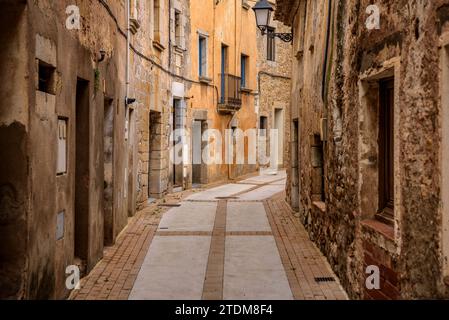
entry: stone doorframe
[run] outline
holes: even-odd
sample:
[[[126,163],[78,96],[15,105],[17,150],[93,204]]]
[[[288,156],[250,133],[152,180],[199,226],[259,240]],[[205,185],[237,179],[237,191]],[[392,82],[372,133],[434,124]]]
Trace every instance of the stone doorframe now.
[[[193,114],[191,126],[191,141],[190,141],[192,148],[191,147],[192,156],[191,154],[192,164],[191,168],[192,172],[191,176],[193,181],[194,177],[193,173],[195,164],[193,163],[193,159],[194,159],[193,155],[194,147],[193,149],[194,141],[194,121],[201,121],[201,135],[209,128],[208,121],[208,110],[202,109],[193,110]],[[201,160],[200,169],[201,170],[200,177],[200,184],[208,184],[208,165]],[[207,141],[201,141],[201,150],[203,151],[207,144]]]
[[[388,248],[388,251],[399,254],[401,246],[400,223],[403,212],[401,205],[402,201],[401,188],[400,151],[401,149],[399,131],[401,121],[400,108],[400,68],[401,62],[399,56],[384,62],[382,66],[378,68],[369,68],[359,76],[359,123],[357,124],[360,128],[359,143],[359,205],[362,215],[362,219],[373,219],[376,215],[379,208],[378,185],[379,187],[378,166],[378,137],[379,123],[378,119],[379,105],[379,82],[383,79],[394,77],[394,174],[396,178],[394,182],[394,204],[395,208],[394,221],[394,236],[395,248]]]

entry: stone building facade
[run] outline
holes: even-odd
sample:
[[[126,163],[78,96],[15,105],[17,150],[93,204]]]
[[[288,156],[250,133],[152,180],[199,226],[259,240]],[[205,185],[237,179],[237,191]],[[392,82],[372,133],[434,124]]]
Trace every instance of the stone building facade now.
[[[88,273],[102,257],[104,245],[112,245],[135,211],[146,206],[149,198],[156,198],[172,190],[174,184],[174,169],[169,166],[170,133],[175,125],[175,109],[185,110],[188,82],[185,77],[189,66],[188,40],[189,30],[189,0],[58,1],[40,0],[36,1],[2,1],[0,38],[2,42],[0,53],[2,72],[0,123],[0,144],[2,163],[0,182],[0,298],[48,299],[66,297],[69,293],[66,283],[66,267],[73,265],[80,266],[81,276]]]
[[[125,137],[125,64],[126,38],[118,31],[125,28],[125,9],[123,0],[108,4],[97,1],[79,1],[75,8],[72,1],[42,1],[2,1],[1,20],[1,45],[0,56],[2,71],[0,127],[2,168],[0,172],[0,224],[1,244],[0,255],[1,265],[0,276],[1,298],[60,298],[69,294],[65,284],[67,265],[79,265],[82,273],[89,272],[102,257],[104,243],[111,243],[127,223],[130,194],[135,187],[125,185],[127,163],[125,151],[134,148]],[[78,9],[82,19],[77,19]]]
[[[292,144],[297,150],[297,162],[293,161],[289,173],[292,180],[298,179],[299,185],[289,184],[290,192],[299,196],[290,200],[293,207],[297,207],[301,219],[313,240],[323,251],[351,297],[365,299],[449,298],[448,267],[449,252],[448,141],[449,124],[447,95],[448,85],[448,58],[449,2],[440,0],[428,2],[405,1],[331,0],[278,0],[276,18],[293,28],[294,34],[292,80]],[[369,266],[376,266],[380,272],[380,289],[372,289],[365,282],[371,272]]]
[[[272,152],[277,154],[278,163],[274,167],[286,167],[290,161],[290,122],[291,76],[292,56],[291,43],[283,41],[277,38],[271,38],[266,35],[263,35],[258,29],[257,34],[257,47],[258,51],[257,68],[257,76],[258,86],[256,98],[256,108],[258,116],[258,128],[265,131],[261,131],[259,147],[260,159],[262,159],[259,164],[262,168],[272,167],[274,165],[262,160],[266,157],[270,156]],[[280,22],[275,20],[270,23],[273,32],[280,33],[286,33],[291,32],[291,28],[284,25]],[[277,142],[271,141],[271,135],[269,131],[273,129],[278,130]]]
[[[183,178],[183,167],[172,165],[170,150],[176,138],[182,138],[172,136],[173,130],[184,127],[188,97],[187,93],[191,85],[188,78],[190,70],[190,54],[189,45],[190,27],[189,0],[161,0],[139,1],[131,1],[131,19],[138,27],[133,35],[132,44],[138,53],[132,51],[132,58],[131,93],[136,100],[135,107],[136,111],[135,120],[136,133],[135,138],[138,142],[136,159],[137,163],[137,169],[135,177],[137,186],[136,203],[137,209],[143,209],[153,198],[159,198],[178,187],[186,187],[185,182],[189,177]]]
[[[248,150],[256,146],[252,146],[248,139],[243,138],[243,133],[248,129],[256,129],[257,119],[255,107],[255,94],[257,90],[257,49],[255,16],[249,5],[239,0],[208,0],[206,1],[190,1],[191,23],[190,31],[191,65],[190,77],[192,84],[189,93],[187,116],[188,146],[188,156],[193,164],[189,170],[191,184],[204,184],[231,179],[256,171],[258,167],[257,163],[250,164],[248,160]],[[238,141],[242,141],[244,160],[237,164]],[[203,151],[213,159],[219,160],[208,164],[202,160]],[[227,137],[225,130],[233,130],[233,137]],[[232,150],[226,148],[226,141],[233,146]],[[226,155],[232,157],[232,161],[227,161]],[[216,143],[217,139],[221,140],[221,146]],[[209,129],[210,136],[205,136]],[[243,132],[239,137],[238,132]]]
[[[289,122],[289,98],[285,89],[289,84],[289,44],[275,42],[276,59],[266,63],[267,43],[257,30],[251,1],[229,0],[134,0],[18,1],[6,0],[1,3],[0,18],[0,78],[0,144],[2,169],[0,175],[0,299],[57,299],[66,297],[70,290],[66,285],[68,266],[78,266],[83,277],[102,259],[104,247],[113,244],[132,216],[154,199],[174,191],[191,188],[193,184],[204,184],[231,179],[257,171],[259,163],[249,163],[250,149],[257,149],[257,136],[253,142],[243,134],[250,129],[257,129],[260,115],[268,117],[269,129]],[[219,156],[224,162],[226,129],[231,130],[232,164],[210,164],[194,161],[209,145],[209,155]],[[282,163],[288,163],[289,132],[285,131],[282,140]],[[215,137],[202,137],[209,128],[223,138],[222,150],[217,148]],[[243,150],[244,163],[237,163],[238,153]],[[175,163],[170,159],[181,155],[181,162]],[[270,99],[269,92],[276,92],[276,99]],[[279,30],[289,29],[280,25]]]

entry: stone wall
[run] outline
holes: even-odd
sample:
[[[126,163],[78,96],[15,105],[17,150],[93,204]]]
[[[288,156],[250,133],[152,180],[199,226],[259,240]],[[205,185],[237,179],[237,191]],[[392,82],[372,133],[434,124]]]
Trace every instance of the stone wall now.
[[[443,232],[442,221],[448,218],[440,211],[446,200],[441,198],[441,170],[442,166],[441,153],[441,88],[445,82],[438,81],[440,72],[440,42],[447,29],[447,1],[435,1],[423,4],[412,1],[376,1],[380,11],[380,29],[369,30],[365,24],[369,16],[365,10],[373,2],[366,0],[332,1],[327,68],[323,62],[327,50],[322,40],[327,38],[328,1],[305,2],[283,0],[278,3],[277,17],[295,28],[294,54],[297,58],[293,67],[293,102],[292,117],[298,116],[300,127],[300,216],[311,237],[321,248],[352,298],[440,298],[449,296],[448,288],[444,283],[446,258],[441,249]],[[378,220],[378,168],[380,161],[377,147],[378,113],[377,86],[380,80],[393,76],[395,81],[394,185],[394,224],[389,225]],[[313,149],[320,135],[323,151],[324,197],[320,202],[314,198],[319,164]],[[381,290],[367,290],[365,286],[367,265],[377,265],[381,272]],[[327,134],[322,135],[322,118],[328,120],[324,122]],[[293,13],[298,5],[299,9],[294,17]]]
[[[160,2],[160,40],[156,35],[154,31],[153,19],[148,18],[153,15],[153,1],[137,1],[136,13],[140,26],[133,38],[133,44],[140,53],[144,53],[146,58],[134,53],[132,64],[134,68],[131,90],[137,99],[135,107],[138,113],[137,117],[138,161],[137,184],[137,209],[146,207],[149,198],[158,198],[170,191],[173,185],[173,168],[169,158],[170,137],[173,127],[173,98],[179,99],[186,103],[186,93],[190,84],[187,78],[190,67],[190,54],[187,46],[190,36],[190,11],[189,0],[165,0]],[[182,28],[182,43],[176,44],[175,25],[175,11],[180,13]],[[177,87],[182,86],[182,93],[177,93],[173,88],[174,82]]]
[[[266,151],[259,146],[259,152],[265,152],[268,157],[274,150],[270,136],[270,130],[275,128],[275,124],[276,110],[282,110],[284,119],[282,128],[278,128],[283,141],[283,146],[276,142],[278,148],[282,148],[283,156],[279,164],[280,167],[288,167],[290,162],[291,136],[290,137],[291,117],[291,84],[292,58],[292,44],[275,38],[275,61],[268,60],[267,51],[267,45],[268,37],[257,30],[257,45],[258,57],[257,61],[258,83],[258,93],[256,96],[256,101],[258,117],[258,128],[260,128],[260,117],[267,117],[267,131],[266,142],[262,142],[262,145],[266,143]],[[276,33],[289,33],[293,30],[278,21],[272,21],[271,25],[275,30]],[[261,167],[266,167],[270,165],[261,164]],[[287,198],[291,197],[288,193]],[[286,183],[290,184],[290,180]]]

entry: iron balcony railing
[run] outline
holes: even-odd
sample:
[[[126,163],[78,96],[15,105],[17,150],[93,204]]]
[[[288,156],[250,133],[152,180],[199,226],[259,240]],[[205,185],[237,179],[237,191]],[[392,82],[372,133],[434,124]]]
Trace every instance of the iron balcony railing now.
[[[237,111],[241,108],[242,104],[241,93],[241,78],[230,74],[220,74],[221,84],[220,91],[219,106],[219,110],[225,112],[230,112]]]

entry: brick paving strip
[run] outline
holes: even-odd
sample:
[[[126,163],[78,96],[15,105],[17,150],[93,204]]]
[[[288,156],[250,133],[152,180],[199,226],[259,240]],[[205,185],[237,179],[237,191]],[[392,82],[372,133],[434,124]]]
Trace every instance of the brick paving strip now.
[[[292,211],[284,199],[286,193],[280,193],[267,200],[263,201],[270,224],[273,231],[276,242],[293,295],[296,300],[347,300],[348,298],[346,294],[332,270],[326,259],[309,238],[307,233],[304,227],[294,215]],[[317,283],[315,279],[319,277],[327,277],[334,278],[335,282],[327,282]]]
[[[163,213],[169,210],[169,208],[158,208],[159,203],[155,203],[140,211],[130,220],[128,225],[118,237],[115,245],[105,248],[103,258],[85,278],[81,279],[80,284],[80,290],[73,290],[68,299],[73,300],[127,300],[134,285],[136,279],[151,243],[155,235]],[[177,203],[183,197],[192,193],[186,192],[182,194],[167,196],[164,203]]]
[[[155,205],[140,212],[133,219],[117,241],[116,245],[105,250],[104,258],[81,283],[81,289],[73,292],[70,299],[99,299],[124,300],[128,299],[145,258],[148,253],[150,245],[155,236],[169,237],[174,236],[198,236],[211,237],[210,247],[203,287],[202,300],[220,300],[224,298],[225,260],[226,237],[245,236],[266,236],[274,238],[285,273],[294,299],[348,299],[323,255],[309,239],[306,231],[284,200],[285,194],[280,193],[266,200],[254,201],[243,201],[249,203],[258,202],[263,204],[272,231],[230,231],[226,228],[228,201],[239,202],[230,198],[255,190],[284,179],[280,179],[269,183],[262,183],[250,189],[235,195],[231,195],[229,200],[225,199],[218,200],[214,224],[212,232],[206,231],[173,231],[157,230],[163,213],[169,209],[160,209]],[[334,277],[336,282],[316,282],[315,277]],[[186,200],[190,202],[204,202],[196,200]]]
[[[81,289],[73,291],[69,299],[80,300],[124,300],[128,298],[147,251],[157,229],[158,221],[161,218],[156,216],[143,217],[144,213],[141,213],[142,216],[137,217],[117,241],[116,245],[105,250],[104,257],[88,276],[81,280]]]
[[[224,269],[225,249],[226,227],[226,222],[227,200],[220,200],[218,203],[214,227],[212,234],[209,256],[207,266],[205,279],[203,287],[203,291],[202,300],[223,300],[223,294]]]

